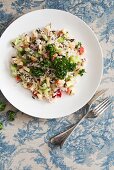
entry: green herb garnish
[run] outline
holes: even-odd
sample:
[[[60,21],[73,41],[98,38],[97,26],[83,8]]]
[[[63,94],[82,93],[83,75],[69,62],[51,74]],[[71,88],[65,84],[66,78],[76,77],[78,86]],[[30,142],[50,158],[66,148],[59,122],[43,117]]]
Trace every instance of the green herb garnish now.
[[[0,111],[4,111],[6,106],[6,104],[2,102],[0,102]]]
[[[49,52],[49,56],[51,57],[56,53],[56,49],[54,45],[52,44],[48,44],[46,47],[46,51]]]
[[[84,72],[85,74],[85,69],[81,69],[80,71],[79,69],[79,75],[82,76],[83,76]]]
[[[49,68],[51,66],[51,62],[48,60],[46,59],[40,63],[43,68],[44,69]]]
[[[72,71],[76,68],[76,64],[74,63],[70,63],[70,61],[64,57],[60,58],[56,58],[53,63],[53,67],[55,70],[55,74],[57,78],[64,79],[67,74],[68,71]]]
[[[60,79],[64,79],[64,78],[67,74],[67,70],[66,70],[62,68],[58,69],[56,69],[55,73],[56,77]]]
[[[0,122],[0,130],[4,129],[3,128],[3,124],[4,123]]]
[[[6,113],[8,114],[8,120],[10,121],[14,121],[15,119],[15,115],[16,115],[14,111],[10,110]]]
[[[36,67],[31,67],[30,70],[32,76],[34,76],[39,77],[44,75],[44,71],[40,68]]]
[[[72,72],[72,70],[73,72],[76,67],[76,63],[70,63],[69,61],[68,66],[68,71]]]

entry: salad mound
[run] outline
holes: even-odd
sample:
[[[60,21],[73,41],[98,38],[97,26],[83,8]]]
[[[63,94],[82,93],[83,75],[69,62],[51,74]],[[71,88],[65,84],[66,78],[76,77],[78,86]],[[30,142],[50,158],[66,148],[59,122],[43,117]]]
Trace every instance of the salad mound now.
[[[18,37],[12,42],[12,46],[15,50],[16,54],[11,59],[11,72],[13,77],[15,77],[16,81],[22,84],[23,87],[30,90],[33,98],[37,98],[41,100],[44,99],[50,101],[55,98],[61,97],[63,92],[67,93],[69,95],[75,94],[75,90],[74,86],[76,81],[77,76],[82,76],[85,72],[84,66],[85,60],[83,56],[84,52],[84,48],[81,43],[70,37],[68,32],[64,30],[51,30],[51,24],[41,29],[37,29],[27,34],[24,34]]]

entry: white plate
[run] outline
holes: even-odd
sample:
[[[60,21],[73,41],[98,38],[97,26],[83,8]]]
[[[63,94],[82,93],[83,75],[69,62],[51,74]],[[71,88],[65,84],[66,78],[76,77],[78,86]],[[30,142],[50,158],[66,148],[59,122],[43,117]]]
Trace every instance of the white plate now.
[[[41,118],[57,118],[65,116],[70,114],[78,110],[82,107],[88,102],[95,92],[100,82],[102,74],[102,51],[99,43],[95,35],[91,29],[82,20],[75,16],[67,12],[58,10],[50,9],[43,9],[45,10],[40,10],[32,12],[22,16],[13,22],[5,31],[1,36],[0,45],[0,86],[2,92],[9,102],[21,111],[29,115]],[[64,28],[68,30],[71,35],[78,40],[82,42],[86,50],[86,56],[87,60],[86,73],[81,79],[80,77],[76,87],[77,91],[76,95],[70,96],[64,96],[53,103],[48,103],[43,101],[35,100],[31,97],[31,93],[27,90],[23,88],[20,84],[17,84],[14,78],[10,75],[9,63],[13,52],[10,41],[15,38],[20,34],[28,32],[39,27],[43,27],[51,22],[53,29],[60,29]]]

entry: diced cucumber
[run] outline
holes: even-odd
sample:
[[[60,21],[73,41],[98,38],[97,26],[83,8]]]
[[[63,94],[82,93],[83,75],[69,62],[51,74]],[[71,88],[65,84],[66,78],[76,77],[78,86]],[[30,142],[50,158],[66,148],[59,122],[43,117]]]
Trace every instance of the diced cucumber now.
[[[78,56],[76,56],[75,61],[76,63],[81,62],[81,58]]]
[[[12,76],[15,76],[13,77],[17,76],[17,67],[15,65],[11,65],[11,70]]]
[[[78,56],[70,56],[69,58],[71,63],[76,63],[81,62],[81,58]]]
[[[64,37],[60,37],[56,40],[60,43],[63,43],[65,39]]]
[[[19,37],[15,39],[14,44],[17,45],[19,44],[21,40],[20,39]]]
[[[47,84],[45,82],[43,85],[39,87],[42,91],[43,90],[47,89]]]
[[[44,90],[45,97],[46,96],[50,95],[49,94],[50,89],[48,88]]]
[[[20,52],[24,51],[23,50],[23,48],[19,47],[18,50]]]

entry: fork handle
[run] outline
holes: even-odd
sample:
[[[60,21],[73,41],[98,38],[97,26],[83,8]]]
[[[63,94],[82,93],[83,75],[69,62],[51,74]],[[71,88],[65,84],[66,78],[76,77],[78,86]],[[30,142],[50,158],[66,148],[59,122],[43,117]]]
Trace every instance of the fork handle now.
[[[51,144],[58,145],[60,145],[62,147],[71,134],[72,132],[73,131],[78,127],[89,114],[91,112],[87,112],[81,119],[77,124],[73,124],[72,127],[71,127],[65,131],[55,136],[50,139]]]
[[[70,126],[68,129],[61,133],[55,136],[50,139],[50,142],[55,145],[61,145],[62,141],[63,143],[64,141],[70,134],[76,126],[78,124],[73,124],[71,128]]]

